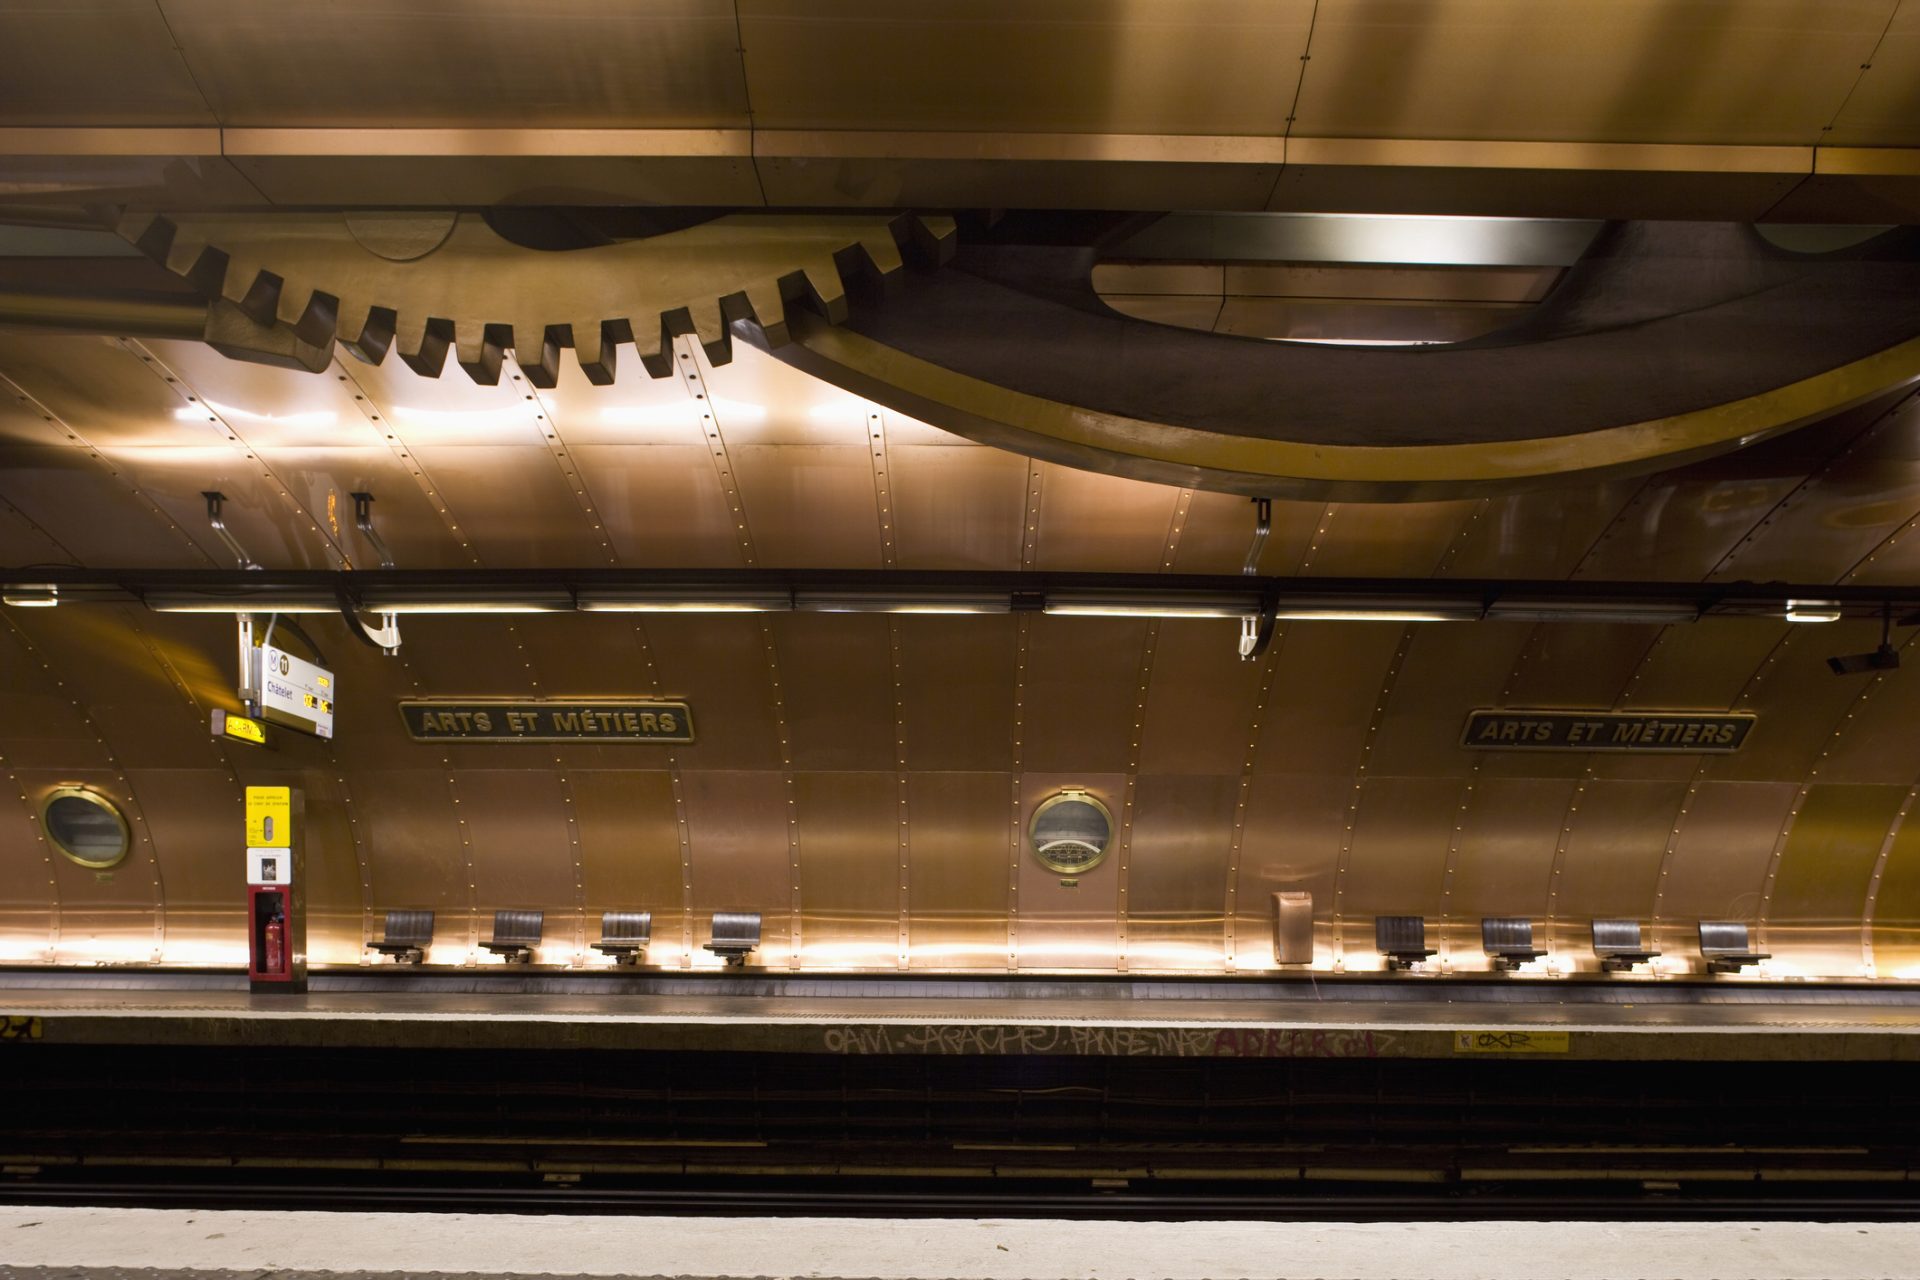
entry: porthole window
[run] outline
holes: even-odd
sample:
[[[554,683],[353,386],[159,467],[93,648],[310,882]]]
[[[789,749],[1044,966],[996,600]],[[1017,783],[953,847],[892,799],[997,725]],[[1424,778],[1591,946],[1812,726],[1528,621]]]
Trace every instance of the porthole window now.
[[[60,852],[75,863],[93,869],[113,867],[126,856],[130,845],[129,827],[120,810],[105,796],[82,787],[61,787],[49,794],[42,808],[42,820],[46,834]]]
[[[1066,789],[1049,797],[1036,808],[1030,824],[1030,836],[1034,855],[1048,869],[1064,875],[1076,875],[1091,869],[1104,859],[1112,828],[1111,814],[1105,805],[1084,790]]]

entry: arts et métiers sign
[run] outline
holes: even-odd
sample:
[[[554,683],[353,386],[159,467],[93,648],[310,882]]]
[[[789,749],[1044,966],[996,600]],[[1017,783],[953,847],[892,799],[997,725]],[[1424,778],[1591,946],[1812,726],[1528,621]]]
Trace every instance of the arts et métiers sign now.
[[[685,744],[695,741],[689,704],[679,701],[620,699],[552,700],[538,699],[401,700],[399,707],[410,736],[419,741],[524,742],[567,741],[652,744]]]
[[[1527,710],[1475,710],[1468,715],[1461,742],[1467,748],[1588,752],[1729,753],[1740,749],[1757,718],[1751,714],[1578,712]]]

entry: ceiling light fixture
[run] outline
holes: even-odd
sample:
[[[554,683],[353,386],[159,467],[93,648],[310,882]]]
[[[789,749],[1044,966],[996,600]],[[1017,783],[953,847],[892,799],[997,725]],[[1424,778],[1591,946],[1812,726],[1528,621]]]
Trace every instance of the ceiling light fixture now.
[[[55,607],[59,603],[57,586],[49,584],[42,586],[21,586],[10,588],[0,598],[0,603],[16,607]]]
[[[1795,600],[1788,600],[1784,615],[1787,622],[1802,623],[1826,623],[1840,620],[1842,612],[1838,605],[1827,602]]]

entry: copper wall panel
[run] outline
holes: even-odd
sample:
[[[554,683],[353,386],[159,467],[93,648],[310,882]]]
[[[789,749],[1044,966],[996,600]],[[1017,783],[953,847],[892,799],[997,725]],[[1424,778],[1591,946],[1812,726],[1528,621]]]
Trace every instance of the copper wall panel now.
[[[0,77],[8,86],[3,116],[8,125],[123,124],[133,119],[149,126],[215,124],[216,120],[178,49],[161,8],[144,0],[96,0],[84,5],[24,6],[8,12],[9,39],[0,55]]]
[[[1741,783],[1702,783],[1683,798],[1684,813],[1676,810],[1671,856],[1657,891],[1652,945],[1664,952],[1670,967],[1697,956],[1697,922],[1702,919],[1725,919],[1758,923],[1766,869],[1799,789],[1793,782]]]
[[[1232,852],[1233,825],[1239,786],[1234,774],[1142,775],[1136,784],[1126,894],[1126,962],[1129,970],[1224,968],[1226,960],[1223,911]]]
[[[1676,816],[1685,800],[1687,784],[1683,781],[1651,781],[1596,778],[1587,780],[1569,803],[1559,877],[1553,888],[1554,907],[1546,931],[1564,965],[1574,962],[1592,968],[1590,921],[1594,918],[1628,918],[1645,922],[1654,906],[1660,879],[1660,869]]]
[[[1448,913],[1451,906],[1444,887],[1445,857],[1466,784],[1449,778],[1373,776],[1360,783],[1348,869],[1337,885],[1342,911],[1349,922],[1344,943],[1348,968],[1372,966],[1372,918],[1379,915],[1421,915],[1434,920]]]
[[[1447,572],[1457,576],[1548,578],[1570,576],[1642,483],[1638,478],[1615,479],[1531,490],[1488,500],[1450,563]]]
[[[1371,768],[1379,773],[1463,775],[1485,763],[1489,753],[1470,751],[1459,745],[1467,712],[1475,708],[1527,704],[1502,696],[1534,631],[1528,624],[1502,623],[1459,625],[1442,623],[1413,625],[1405,655],[1373,743]],[[1322,624],[1298,625],[1393,630],[1391,624]]]
[[[516,652],[538,683],[509,692],[559,698],[668,695],[661,688],[647,640],[648,615],[628,613],[559,613],[522,615],[511,619]]]
[[[1803,777],[1815,764],[1866,689],[1861,678],[1838,679],[1828,670],[1825,659],[1833,653],[1871,649],[1878,640],[1877,627],[1867,634],[1867,624],[1843,622],[1821,626],[1787,626],[1785,638],[1762,665],[1736,709],[1755,711],[1761,719],[1739,752],[1703,761],[1703,773],[1711,778],[1753,780]]]
[[[1238,623],[1231,620],[1173,620],[1158,623],[1138,757],[1140,774],[1237,775],[1249,748],[1251,726],[1261,686],[1261,663],[1241,661],[1237,655]]]
[[[1253,501],[1237,495],[1193,491],[1172,568],[1181,573],[1233,573],[1242,571],[1257,526]],[[1327,506],[1323,503],[1276,501],[1271,506],[1270,530],[1257,568],[1265,575],[1291,575],[1299,571]]]
[[[555,388],[535,391],[536,401],[571,447],[622,445],[702,446],[701,407],[681,380],[673,378],[654,379],[640,362],[625,351],[616,361],[614,383],[602,388],[587,381],[576,360],[560,359]],[[763,356],[742,344],[735,347],[735,364]]]
[[[1429,932],[1429,945],[1438,946],[1457,968],[1479,968],[1488,965],[1482,949],[1481,920],[1487,916],[1524,917],[1540,923],[1547,916],[1551,902],[1555,849],[1575,787],[1571,780],[1480,776],[1461,811],[1446,898],[1447,916],[1443,933]]]
[[[1009,773],[920,771],[908,774],[909,852],[908,928],[913,966],[925,968],[1004,968],[1009,966],[1009,908],[1018,896],[1009,892],[1012,825],[1012,777]]]
[[[1044,463],[1042,470],[1035,567],[1044,570],[1151,572],[1162,569],[1178,490]]]
[[[813,615],[778,615],[769,620],[781,678],[786,724],[793,767],[800,770],[861,770],[894,772],[896,768],[895,705],[890,653],[889,618],[881,614],[821,614]]]
[[[363,946],[369,936],[379,937],[383,921],[371,912],[364,884],[366,851],[357,838],[356,817],[344,779],[335,769],[309,768],[287,778],[271,780],[300,788],[303,799],[301,838],[304,844],[309,958],[315,964],[359,964],[369,957]],[[244,908],[234,928],[244,930]]]
[[[315,126],[484,123],[550,127],[646,126],[683,128],[747,123],[733,12],[715,0],[674,0],[633,9],[586,0],[560,0],[535,11],[503,3],[433,3],[397,11],[362,1],[271,16],[240,0],[167,0],[167,37],[155,38],[155,51],[170,51],[176,41],[214,113],[227,125]],[[444,67],[460,68],[462,91],[453,110],[444,88]]]
[[[436,912],[435,943],[428,958],[439,964],[468,962],[479,935],[472,911],[474,895],[469,856],[446,769],[424,766],[410,769],[392,768],[353,770],[346,775],[370,865],[370,907],[377,913],[395,909],[428,908]]]
[[[1275,891],[1307,892],[1313,896],[1317,963],[1332,963],[1336,872],[1354,788],[1350,777],[1297,774],[1253,779],[1249,787],[1236,876],[1233,965],[1236,969],[1257,970],[1272,966],[1270,898]],[[1371,922],[1349,934],[1350,940],[1371,932]]]
[[[1828,145],[1850,147],[1878,146],[1895,147],[1920,146],[1920,12],[1904,5],[1893,14],[1873,54],[1872,74],[1863,76],[1842,105],[1825,140]]]
[[[758,564],[764,567],[879,568],[882,564],[880,523],[873,471],[867,450],[857,447],[803,445],[729,445],[729,450]]]
[[[898,967],[900,963],[901,852],[898,778],[894,772],[799,773],[793,778],[799,829],[802,964],[811,967]]]
[[[470,541],[475,555],[488,567],[509,568],[606,563],[601,534],[591,526],[560,469],[544,449],[510,445],[415,445],[413,451]]]
[[[1313,27],[1313,69],[1304,78],[1293,132],[1302,136],[1685,143],[1707,138],[1738,144],[1815,144],[1869,57],[1892,9],[1884,0],[1718,0],[1679,7],[1647,0],[1624,4],[1594,2],[1543,7],[1502,0],[1456,0],[1411,6],[1384,0],[1339,0],[1321,5]]]
[[[165,895],[160,872],[142,825],[133,821],[140,810],[122,776],[110,769],[75,767],[51,769],[16,767],[10,770],[37,814],[51,791],[60,786],[83,786],[108,798],[126,816],[131,833],[128,853],[123,861],[106,871],[82,867],[57,854],[53,858],[56,897],[60,905],[60,936],[55,958],[62,963],[141,964],[164,960]],[[13,751],[5,753],[12,764]]]
[[[663,691],[692,705],[697,741],[682,752],[690,768],[705,770],[782,768],[779,730],[774,710],[763,619],[751,614],[707,616],[646,614],[646,633]]]
[[[699,967],[717,966],[720,960],[699,948],[710,938],[710,918],[715,911],[757,911],[763,915],[763,942],[755,961],[783,968],[791,961],[794,889],[789,842],[789,821],[795,807],[786,775],[776,772],[689,770],[681,779],[690,840],[694,951],[690,963]]]
[[[893,508],[896,562],[906,568],[1004,570],[1020,568],[1029,461],[1014,455],[969,444],[896,444],[889,440],[887,461],[897,500]]]
[[[913,775],[946,771],[1006,772],[1013,766],[1016,689],[1017,619],[1010,616],[905,615],[896,619],[902,675],[902,711],[908,769]]]
[[[128,547],[142,548],[141,563],[155,568],[207,568],[217,564],[212,555],[150,503],[141,501],[97,459],[78,448],[51,446],[0,446],[0,496],[65,548],[60,560],[70,556],[84,565],[114,564],[128,557]]]
[[[1022,970],[1114,968],[1120,948],[1118,927],[1120,835],[1125,813],[1126,779],[1122,773],[1028,771],[1020,776],[1020,845],[1014,902],[1017,913],[1014,930],[1018,963]],[[1097,798],[1113,813],[1114,829],[1106,860],[1077,876],[1063,877],[1034,858],[1027,836],[1035,809],[1051,795],[1067,787],[1082,788]]]
[[[904,11],[867,0],[797,3],[792,0],[749,0],[740,10],[747,73],[759,127],[786,129],[913,129],[1267,135],[1290,113],[1297,56],[1304,51],[1311,6],[1302,0],[1201,0],[1149,0],[1120,7],[1094,0],[1070,0],[1037,24],[1026,6],[1006,0],[941,0]]]
[[[599,937],[600,913],[607,911],[651,911],[654,940],[646,955],[649,963],[678,964],[682,952],[685,896],[677,815],[670,774],[662,771],[627,768],[570,769],[565,776],[576,822],[587,909],[585,925],[589,943]]]
[[[505,767],[461,769],[453,790],[468,847],[483,937],[490,936],[491,912],[503,909],[540,909],[546,911],[545,938],[538,957],[547,963],[573,963],[582,958],[577,933],[582,903],[576,877],[575,827],[556,771]]]
[[[1333,504],[1323,518],[1317,544],[1300,571],[1318,576],[1425,576],[1445,571],[1448,554],[1482,506],[1481,499],[1437,502],[1369,505],[1363,504]]]
[[[1135,721],[1148,623],[1128,618],[1050,617],[1029,631],[1024,677],[1020,687],[1020,760],[1027,769],[1043,772],[1125,772],[1139,731]]]
[[[1774,955],[1778,967],[1792,966],[1806,972],[1850,975],[1860,972],[1863,963],[1860,926],[1872,874],[1896,815],[1907,798],[1908,787],[1820,784],[1808,787],[1780,854],[1766,921],[1765,948]]]
[[[56,872],[51,862],[57,857],[41,833],[36,808],[22,792],[15,777],[0,778],[0,868],[0,962],[42,963],[53,960],[63,914],[58,896]]]
[[[1920,682],[1885,679],[1861,681],[1861,677],[1851,677],[1859,697],[1849,705],[1845,719],[1823,748],[1825,755],[1818,763],[1818,777],[1825,782],[1878,784],[1905,788],[1920,776],[1920,744],[1912,730],[1920,711]]]
[[[1282,624],[1276,635],[1270,711],[1264,717],[1261,743],[1253,767],[1260,776],[1282,773],[1350,774],[1358,766],[1375,708],[1391,699],[1384,683],[1395,652],[1407,629],[1395,624],[1310,622]]]
[[[1912,981],[1920,978],[1920,824],[1903,820],[1890,840],[1884,870],[1873,897],[1870,927],[1864,930],[1871,944],[1876,973],[1881,976]]]
[[[591,495],[619,563],[631,567],[734,568],[743,566],[735,519],[706,447],[699,445],[572,445],[569,450]]]
[[[140,800],[138,819],[130,812],[134,832],[158,868],[166,903],[166,959],[231,964],[244,962],[245,878],[245,824],[242,792],[225,769],[153,768],[127,770],[127,783]]]
[[[1640,577],[1675,581],[1705,578],[1796,485],[1804,473],[1736,455],[1729,465],[1710,470],[1687,470],[1651,477],[1600,538],[1579,568],[1579,577],[1603,580]]]

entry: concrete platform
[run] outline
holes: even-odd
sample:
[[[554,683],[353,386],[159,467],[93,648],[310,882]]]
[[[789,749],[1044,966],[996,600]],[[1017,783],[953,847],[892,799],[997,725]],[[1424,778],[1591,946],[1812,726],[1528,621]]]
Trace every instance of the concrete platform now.
[[[15,1280],[156,1280],[318,1276],[378,1280],[403,1276],[868,1277],[874,1280],[1182,1280],[1287,1277],[1291,1280],[1661,1280],[1806,1280],[1920,1277],[1920,1224],[1784,1222],[1646,1223],[1518,1222],[1282,1223],[716,1218],[123,1210],[0,1207],[0,1277]]]
[[[1588,999],[1535,986],[1524,1000],[1435,999],[1281,999],[1199,988],[1183,999],[1131,989],[1081,990],[1056,984],[1027,993],[953,995],[812,985],[656,992],[465,990],[318,990],[305,994],[254,995],[235,988],[119,987],[107,976],[71,975],[56,985],[0,986],[0,1033],[9,1039],[66,1044],[275,1045],[330,1047],[683,1050],[840,1054],[1031,1054],[1197,1058],[1449,1058],[1468,1055],[1522,1055],[1561,1060],[1920,1061],[1920,1001],[1830,989],[1685,995],[1673,988],[1648,989],[1643,1000]]]

